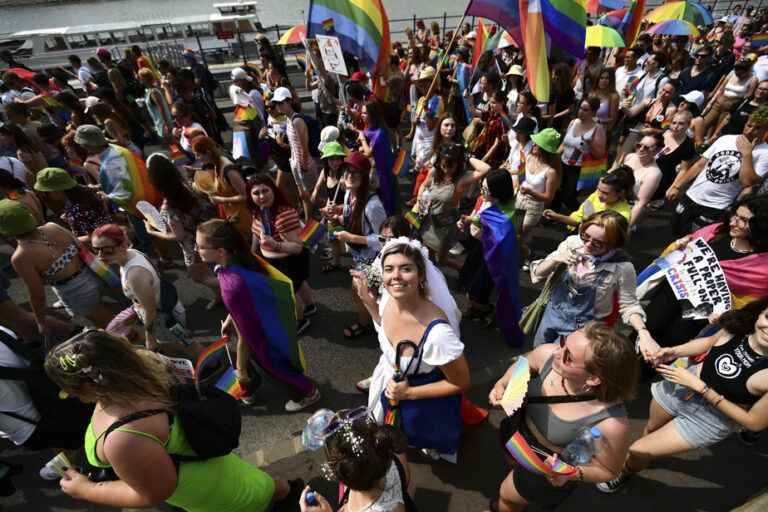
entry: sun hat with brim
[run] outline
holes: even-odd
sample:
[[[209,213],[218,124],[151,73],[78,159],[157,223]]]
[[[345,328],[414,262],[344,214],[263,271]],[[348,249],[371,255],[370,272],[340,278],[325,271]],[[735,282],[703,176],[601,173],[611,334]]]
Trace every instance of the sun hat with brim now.
[[[518,65],[512,65],[509,69],[505,74],[505,76],[522,76],[524,75],[522,66]]]
[[[548,153],[556,153],[561,141],[561,136],[554,128],[547,128],[535,134],[531,138],[534,144],[535,144]]]
[[[65,169],[51,167],[40,170],[37,175],[34,189],[41,192],[56,192],[69,190],[77,186],[77,182],[72,178]]]
[[[427,66],[421,70],[418,76],[418,81],[425,80],[429,80],[433,79],[436,73],[435,68],[431,66]]]
[[[37,222],[28,207],[21,202],[7,199],[4,199],[0,201],[0,235],[13,237],[31,232],[37,227]]]
[[[339,157],[346,158],[347,154],[341,144],[335,141],[330,142],[326,143],[322,151],[321,159],[326,159],[332,157]]]
[[[100,128],[94,125],[81,125],[76,130],[74,139],[77,144],[92,146],[102,146],[107,144],[106,140],[102,131]]]

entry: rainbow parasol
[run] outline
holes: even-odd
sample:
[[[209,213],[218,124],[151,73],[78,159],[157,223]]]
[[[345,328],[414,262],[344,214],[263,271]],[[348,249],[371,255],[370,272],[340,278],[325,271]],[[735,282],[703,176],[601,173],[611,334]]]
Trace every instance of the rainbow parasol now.
[[[669,20],[681,20],[686,21],[696,26],[707,25],[712,25],[714,22],[712,15],[704,6],[694,1],[678,1],[664,4],[649,12],[644,19],[652,23],[658,23]]]
[[[530,371],[528,359],[520,355],[516,361],[512,368],[512,374],[500,402],[502,407],[509,416],[513,415],[522,405],[528,389],[528,384],[530,380]]]
[[[626,8],[623,8],[610,11],[601,16],[598,20],[598,24],[610,27],[616,29],[620,26],[626,14],[627,10]]]
[[[299,44],[302,42],[302,38],[306,38],[306,26],[302,24],[290,28],[281,36],[277,43],[279,45]]]
[[[647,30],[648,33],[677,36],[699,36],[700,32],[695,26],[688,22],[683,20],[666,20],[668,21],[661,22],[653,26]]]
[[[614,48],[621,48],[625,47],[625,43],[621,35],[615,29],[602,25],[595,25],[587,27],[586,32],[585,47]]]

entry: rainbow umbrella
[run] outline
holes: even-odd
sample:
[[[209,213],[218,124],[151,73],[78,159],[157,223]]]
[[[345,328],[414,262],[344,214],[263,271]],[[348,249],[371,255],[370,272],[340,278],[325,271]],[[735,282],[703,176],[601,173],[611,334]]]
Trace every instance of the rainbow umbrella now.
[[[610,27],[616,29],[620,26],[626,14],[627,10],[626,8],[623,8],[610,11],[606,13],[598,19],[598,24]]]
[[[594,25],[586,28],[585,47],[616,48],[621,48],[625,47],[625,43],[622,37],[615,29],[601,25]]]
[[[714,22],[712,15],[705,7],[697,2],[691,1],[679,1],[664,4],[649,12],[644,19],[652,23],[658,23],[669,20],[681,20],[686,21],[696,26],[712,25]]]
[[[306,38],[306,26],[302,24],[303,25],[297,25],[287,30],[280,38],[277,43],[279,45],[300,44],[302,42],[302,38]]]
[[[688,22],[683,20],[669,20],[657,24],[648,29],[647,32],[655,34],[678,36],[699,36],[700,32],[695,26]]]

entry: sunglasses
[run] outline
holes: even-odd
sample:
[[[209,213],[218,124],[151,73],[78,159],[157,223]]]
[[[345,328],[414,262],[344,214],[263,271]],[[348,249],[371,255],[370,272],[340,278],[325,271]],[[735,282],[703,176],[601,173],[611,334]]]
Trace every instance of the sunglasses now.
[[[566,346],[567,335],[560,335],[559,344],[560,348],[562,351],[562,363],[567,366],[577,369],[585,369],[585,366],[575,366],[572,354]]]
[[[638,143],[635,147],[638,151],[642,149],[644,149],[650,151],[654,150],[656,146],[654,145],[646,145]]]
[[[596,239],[592,237],[585,231],[580,234],[580,237],[584,245],[589,244],[594,248],[598,250],[606,249],[607,245],[606,242],[602,240]]]
[[[92,246],[92,249],[95,254],[99,256],[110,256],[115,254],[117,245],[107,245],[105,246]]]

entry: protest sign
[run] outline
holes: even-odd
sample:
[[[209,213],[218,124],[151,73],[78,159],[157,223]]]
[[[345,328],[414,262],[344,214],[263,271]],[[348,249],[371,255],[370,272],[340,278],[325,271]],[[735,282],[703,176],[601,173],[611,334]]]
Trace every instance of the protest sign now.
[[[340,43],[338,38],[334,36],[327,36],[317,35],[316,38],[325,69],[330,72],[345,76],[349,76],[342,51]]]

